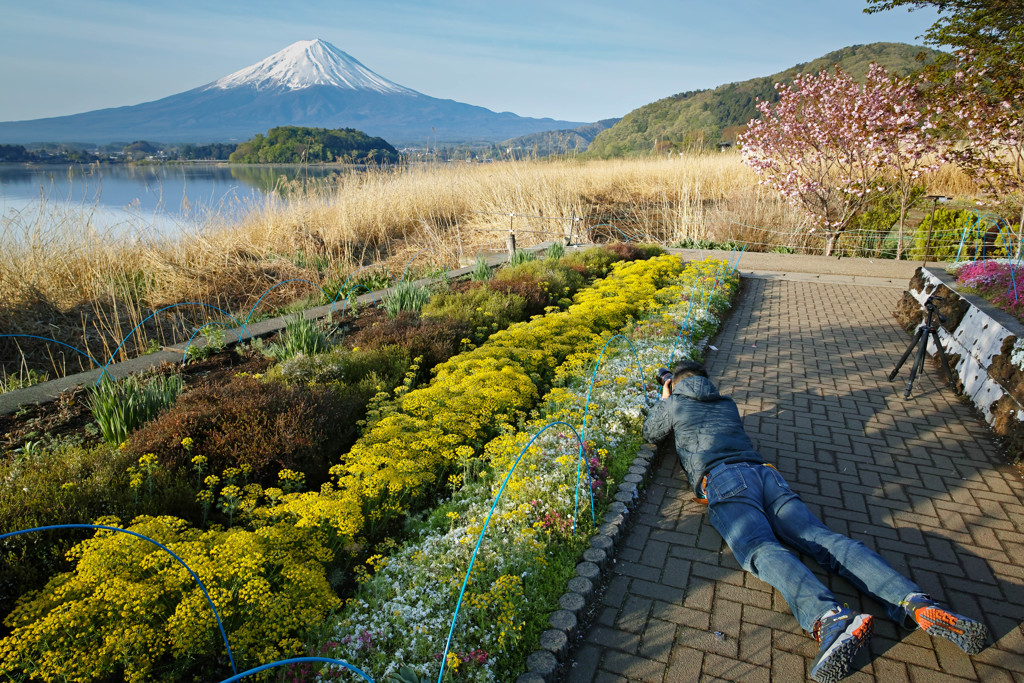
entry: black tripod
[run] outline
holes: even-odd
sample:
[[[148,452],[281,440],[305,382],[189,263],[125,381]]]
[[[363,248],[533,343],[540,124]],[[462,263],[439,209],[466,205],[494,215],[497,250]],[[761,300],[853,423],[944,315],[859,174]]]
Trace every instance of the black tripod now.
[[[945,322],[945,317],[937,311],[936,301],[943,301],[942,297],[928,296],[924,304],[927,314],[926,320],[918,327],[914,338],[901,358],[889,376],[889,381],[893,380],[914,349],[918,344],[918,350],[903,397],[908,398],[911,393],[914,381],[923,366],[927,351],[929,335],[936,347],[941,364],[949,383],[953,388],[955,394],[959,394],[956,383],[950,370],[947,356],[938,336],[938,324],[933,321],[933,316],[938,318],[938,322]]]

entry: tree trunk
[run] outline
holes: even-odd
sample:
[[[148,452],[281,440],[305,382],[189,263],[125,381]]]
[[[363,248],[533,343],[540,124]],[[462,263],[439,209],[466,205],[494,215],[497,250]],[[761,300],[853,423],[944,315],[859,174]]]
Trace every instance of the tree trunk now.
[[[825,233],[825,239],[824,256],[831,256],[840,235],[840,232],[832,233]]]
[[[900,260],[902,257],[904,249],[904,229],[906,213],[906,201],[901,201],[899,224],[898,242],[896,256],[896,260]]]

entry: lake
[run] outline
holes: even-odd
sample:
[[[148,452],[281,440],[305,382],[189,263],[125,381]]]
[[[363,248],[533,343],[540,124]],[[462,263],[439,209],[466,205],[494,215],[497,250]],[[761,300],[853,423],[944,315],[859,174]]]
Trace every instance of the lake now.
[[[71,220],[91,225],[102,232],[155,232],[167,235],[202,224],[210,212],[230,217],[241,213],[256,203],[262,203],[270,196],[280,197],[280,183],[297,179],[314,181],[334,174],[348,172],[349,168],[323,167],[210,164],[108,165],[61,165],[0,163],[0,228]]]

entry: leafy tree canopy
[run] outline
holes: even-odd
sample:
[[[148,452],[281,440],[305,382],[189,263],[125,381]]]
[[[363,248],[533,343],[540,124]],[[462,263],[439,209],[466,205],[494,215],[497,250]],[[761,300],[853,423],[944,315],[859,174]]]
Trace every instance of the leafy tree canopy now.
[[[1021,88],[1024,63],[1024,3],[1020,0],[867,0],[869,6],[864,11],[869,14],[904,7],[911,11],[922,9],[938,10],[939,17],[923,36],[927,43],[972,52],[976,63],[987,69],[993,85],[1002,97],[1009,96]]]
[[[396,149],[380,137],[371,137],[353,128],[331,129],[289,126],[271,128],[266,135],[258,134],[250,140],[239,145],[229,158],[232,163],[386,163],[396,163],[400,157]]]

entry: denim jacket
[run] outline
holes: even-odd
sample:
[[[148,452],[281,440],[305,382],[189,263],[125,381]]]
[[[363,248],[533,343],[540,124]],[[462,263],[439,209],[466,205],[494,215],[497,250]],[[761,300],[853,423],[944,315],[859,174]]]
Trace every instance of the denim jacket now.
[[[676,452],[696,495],[702,496],[700,489],[702,479],[713,467],[724,463],[745,462],[764,463],[745,432],[737,407],[731,398],[720,395],[708,378],[692,376],[675,383],[670,397],[658,401],[650,408],[643,427],[643,436],[647,441],[657,443],[673,431]]]

